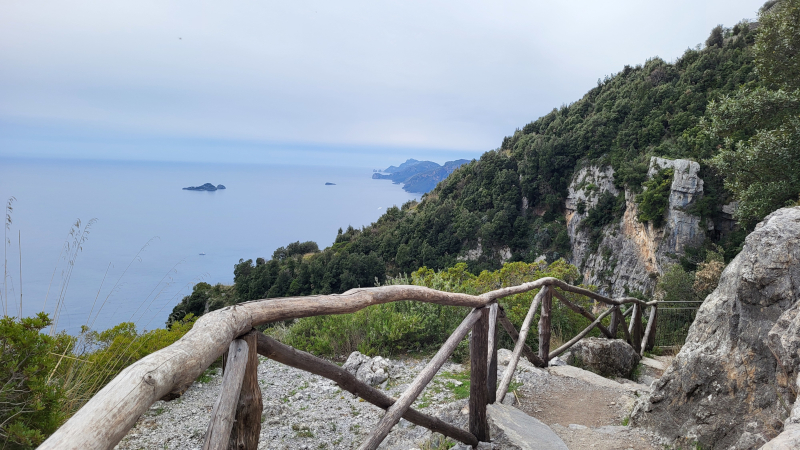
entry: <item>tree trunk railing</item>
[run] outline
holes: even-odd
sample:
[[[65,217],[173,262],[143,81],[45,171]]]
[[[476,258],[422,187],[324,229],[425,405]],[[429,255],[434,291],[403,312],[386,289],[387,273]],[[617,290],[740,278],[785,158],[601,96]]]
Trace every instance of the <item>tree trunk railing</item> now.
[[[520,357],[524,355],[536,367],[546,367],[550,360],[561,354],[597,327],[605,337],[615,338],[621,326],[626,340],[642,355],[655,335],[658,302],[627,297],[615,299],[549,277],[516,286],[498,289],[478,296],[444,292],[418,286],[390,286],[354,289],[343,294],[258,300],[239,304],[209,313],[199,318],[190,331],[175,343],[140,360],[124,369],[39,447],[44,450],[60,448],[87,450],[113,448],[135,424],[139,418],[155,401],[178,398],[206,368],[225,353],[222,391],[213,409],[202,449],[257,449],[261,428],[262,400],[257,378],[257,354],[334,381],[342,388],[387,411],[358,449],[376,449],[401,418],[471,446],[490,439],[486,405],[504,399]],[[332,363],[285,345],[255,330],[255,326],[282,320],[322,315],[352,313],[369,306],[403,300],[413,300],[452,306],[471,307],[471,311],[400,397],[395,400]],[[470,330],[470,363],[469,430],[465,430],[410,407]],[[550,351],[552,298],[591,321],[590,325],[556,350]],[[497,302],[501,298],[538,289],[518,333]],[[515,343],[511,358],[498,386],[497,376],[498,322]],[[597,316],[566,298],[565,292],[582,295],[610,307]],[[538,355],[525,342],[537,310],[539,314],[538,333]],[[644,330],[642,320],[645,307],[650,307],[649,319]],[[611,322],[608,328],[600,322],[610,314]],[[624,312],[620,309],[624,305],[632,305]],[[625,317],[631,315],[630,324],[626,324]]]

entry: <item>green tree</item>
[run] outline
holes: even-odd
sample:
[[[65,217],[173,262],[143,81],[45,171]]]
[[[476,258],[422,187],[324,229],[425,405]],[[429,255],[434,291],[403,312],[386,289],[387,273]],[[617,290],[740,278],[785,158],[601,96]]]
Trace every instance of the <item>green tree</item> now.
[[[709,104],[709,129],[712,135],[724,139],[724,146],[711,162],[724,177],[725,187],[733,193],[739,204],[736,214],[741,221],[751,225],[771,212],[796,200],[800,192],[800,56],[800,0],[783,0],[761,11],[759,16],[760,26],[754,50],[757,71],[765,85],[761,87],[741,89],[735,94]]]

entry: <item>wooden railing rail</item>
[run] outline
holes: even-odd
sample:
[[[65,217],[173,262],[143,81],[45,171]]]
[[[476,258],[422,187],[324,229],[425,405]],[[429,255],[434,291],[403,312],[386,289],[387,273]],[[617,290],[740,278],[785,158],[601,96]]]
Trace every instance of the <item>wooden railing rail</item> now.
[[[444,292],[418,286],[390,286],[354,289],[343,294],[258,300],[239,304],[209,313],[198,319],[191,330],[177,342],[138,361],[126,368],[40,446],[44,450],[59,448],[86,450],[113,448],[149,407],[157,400],[177,398],[217,358],[227,352],[222,392],[213,412],[203,449],[240,448],[257,448],[261,419],[261,395],[258,385],[256,352],[285,364],[329,378],[340,386],[387,411],[359,449],[376,449],[401,417],[472,446],[490,439],[485,405],[504,398],[519,359],[522,355],[541,368],[596,327],[607,337],[615,337],[620,324],[628,341],[641,354],[655,332],[656,303],[628,297],[613,299],[547,276],[529,283],[495,290],[478,296]],[[255,326],[276,321],[320,315],[352,313],[369,306],[403,300],[413,300],[473,309],[398,400],[392,399],[333,364],[279,343],[253,330]],[[469,405],[469,432],[412,409],[411,405],[471,329],[470,354],[471,378]],[[590,326],[566,344],[550,352],[552,296],[591,321]],[[519,334],[497,303],[498,298],[537,290]],[[497,382],[497,321],[515,341],[514,351],[499,386]],[[611,307],[597,317],[569,300],[557,289],[585,296]],[[538,355],[524,342],[537,310],[540,314]],[[644,307],[651,307],[647,329],[641,330]],[[611,326],[607,329],[600,321],[611,313]],[[621,306],[632,304],[623,314]],[[631,314],[630,326],[623,318]]]

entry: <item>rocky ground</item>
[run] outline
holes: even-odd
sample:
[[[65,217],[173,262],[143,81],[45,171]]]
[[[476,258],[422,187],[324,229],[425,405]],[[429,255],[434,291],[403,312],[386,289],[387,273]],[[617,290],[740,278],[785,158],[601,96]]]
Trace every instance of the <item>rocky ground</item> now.
[[[263,421],[259,449],[348,449],[357,447],[375,425],[383,411],[341,389],[331,381],[261,357],[259,371],[264,407]],[[512,394],[506,400],[552,427],[571,449],[661,449],[654,436],[622,426],[637,394],[634,389],[601,377],[609,385],[598,385],[576,378],[561,375],[553,369],[544,370],[535,368],[523,360],[518,367]],[[212,372],[205,383],[196,383],[179,400],[155,403],[117,447],[121,449],[200,449],[212,408],[220,389],[221,375],[217,370]],[[468,372],[462,365],[447,363],[413,406],[466,429],[467,419]],[[453,446],[441,436],[402,420],[380,447],[388,449],[435,449]],[[424,359],[402,359],[388,362],[389,379],[379,386],[391,396],[398,397],[428,361]],[[501,430],[492,426],[493,445],[481,447],[500,449],[519,448],[507,440]],[[506,367],[500,365],[500,377]]]

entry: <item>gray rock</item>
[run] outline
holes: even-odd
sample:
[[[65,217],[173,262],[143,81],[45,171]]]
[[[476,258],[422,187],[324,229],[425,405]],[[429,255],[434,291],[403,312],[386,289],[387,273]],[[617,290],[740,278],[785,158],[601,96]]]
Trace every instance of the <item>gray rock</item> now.
[[[620,221],[609,225],[603,230],[598,252],[591,252],[591,239],[588,230],[582,230],[580,224],[603,193],[607,192],[615,196],[619,194],[613,183],[615,174],[610,167],[587,166],[577,171],[569,187],[568,197],[565,203],[568,234],[570,238],[572,256],[571,263],[581,268],[586,283],[598,286],[602,292],[616,296],[625,295],[626,290],[636,290],[647,293],[652,292],[658,275],[671,265],[676,263],[687,247],[701,245],[706,235],[700,217],[688,214],[685,210],[703,195],[703,180],[698,177],[699,163],[687,160],[671,160],[653,157],[650,162],[649,177],[664,168],[673,168],[674,174],[664,226],[658,229],[650,223],[640,223],[637,218],[638,210],[633,192],[625,191],[626,211]],[[582,201],[587,205],[584,214],[578,212],[577,205]]]
[[[565,361],[571,365],[577,366],[606,377],[618,377],[629,378],[641,359],[634,349],[625,341],[618,339],[610,339],[590,337],[582,340],[575,344],[570,350],[569,358]]]
[[[364,355],[357,351],[351,353],[346,361],[342,367],[346,371],[355,376],[359,368],[363,363],[369,361],[370,358],[368,356]]]
[[[632,414],[632,423],[652,428],[671,440],[697,441],[704,447],[742,449],[755,448],[781,431],[789,406],[795,401],[794,380],[787,375],[798,372],[796,357],[789,354],[797,349],[797,314],[795,307],[800,289],[800,206],[778,210],[766,217],[746,239],[743,250],[725,269],[716,290],[706,298],[689,331],[686,343],[661,378],[653,384],[653,392],[638,403]]]
[[[351,354],[343,366],[343,369],[356,376],[356,378],[375,387],[388,380],[390,367],[391,365],[389,361],[379,356],[371,358],[356,351]]]
[[[567,450],[568,448],[561,438],[547,425],[512,406],[501,404],[490,404],[487,408],[488,415],[493,424],[504,431],[507,438],[520,449],[555,450]]]

